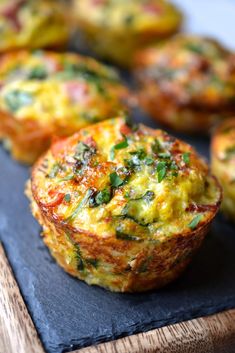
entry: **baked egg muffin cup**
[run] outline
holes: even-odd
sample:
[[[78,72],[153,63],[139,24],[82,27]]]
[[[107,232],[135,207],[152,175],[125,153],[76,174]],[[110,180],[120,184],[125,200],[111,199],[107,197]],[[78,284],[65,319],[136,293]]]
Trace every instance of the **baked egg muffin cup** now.
[[[117,64],[126,67],[131,67],[134,53],[139,49],[149,44],[163,39],[177,32],[182,22],[182,14],[174,5],[167,1],[152,0],[146,1],[141,0],[137,1],[132,0],[128,1],[120,0],[103,0],[99,1],[89,0],[74,0],[74,16],[77,27],[85,36],[86,42],[96,54]]]
[[[34,1],[28,0],[16,0],[12,1],[6,0],[1,0],[0,9],[1,36],[0,45],[0,52],[10,51],[24,48],[31,49],[47,47],[48,48],[64,48],[69,41],[70,33],[70,24],[68,12],[63,1],[45,0],[38,0]]]
[[[235,117],[224,122],[216,129],[212,138],[211,151],[211,161],[212,165],[211,167],[214,174],[218,179],[222,186],[224,195],[222,205],[221,207],[224,213],[235,223]]]
[[[218,43],[212,39],[189,35],[180,34],[174,37],[163,44],[140,51],[135,58],[134,72],[138,86],[137,92],[140,105],[156,120],[166,126],[174,130],[189,133],[193,133],[208,134],[212,128],[219,122],[235,114],[235,55],[224,48]]]
[[[58,53],[47,51],[38,51],[30,52],[22,50],[17,52],[5,54],[0,57],[0,79],[1,83],[0,96],[0,137],[15,159],[21,162],[32,164],[49,146],[53,136],[68,136],[75,132],[82,127],[101,120],[109,118],[128,108],[129,91],[122,83],[116,71],[90,58],[70,53]]]
[[[31,179],[27,186],[27,194],[30,199],[32,212],[43,228],[42,236],[52,255],[61,266],[70,274],[92,285],[98,285],[117,292],[140,292],[160,287],[176,279],[183,271],[190,261],[194,253],[198,250],[219,207],[221,196],[221,190],[215,178],[210,173],[206,164],[189,145],[169,135],[165,131],[151,129],[143,125],[131,125],[126,117],[121,116],[82,129],[72,136],[56,142],[33,166]]]

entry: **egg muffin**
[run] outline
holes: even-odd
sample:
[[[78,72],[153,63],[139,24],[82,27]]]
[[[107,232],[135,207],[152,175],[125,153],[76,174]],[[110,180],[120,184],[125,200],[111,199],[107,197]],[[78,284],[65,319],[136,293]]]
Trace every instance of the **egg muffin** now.
[[[163,45],[152,47],[141,52],[136,55],[135,74],[138,82],[140,103],[147,112],[155,119],[161,123],[175,130],[192,133],[196,132],[203,133],[208,133],[211,127],[219,121],[225,118],[235,114],[235,55],[225,49],[219,44],[211,39],[188,35],[177,35]]]
[[[32,175],[27,192],[31,200],[32,212],[43,228],[43,238],[57,262],[70,274],[91,284],[102,286],[112,291],[129,292],[138,292],[160,287],[177,278],[185,268],[195,252],[200,246],[219,207],[221,192],[216,180],[209,172],[206,164],[196,153],[192,147],[160,130],[154,130],[142,125],[131,125],[125,117],[120,117],[104,121],[82,129],[72,136],[57,142],[39,159],[33,168]]]
[[[167,1],[163,0],[132,0],[128,1],[124,0],[74,0],[74,15],[76,19],[77,26],[86,37],[86,41],[90,44],[90,48],[100,56],[123,66],[131,66],[133,55],[136,50],[153,42],[167,37],[176,32],[181,24],[182,16],[179,10],[173,5]]]
[[[116,71],[92,59],[75,54],[38,51],[30,53],[25,51],[6,54],[0,57],[0,137],[5,139],[5,144],[11,151],[14,158],[22,162],[31,163],[44,151],[49,147],[53,135],[64,136],[70,135],[83,126],[114,116],[127,107],[128,91],[122,84]]]
[[[69,22],[66,14],[65,7],[62,1],[46,0],[10,0],[0,0],[0,25],[1,29],[0,52],[4,52],[20,48],[63,47],[68,40],[69,36]]]
[[[222,204],[222,209],[228,217],[235,222],[235,117],[222,123],[216,130],[212,139],[211,154],[212,164],[212,168],[213,172],[217,177],[221,184],[223,188],[224,197]]]

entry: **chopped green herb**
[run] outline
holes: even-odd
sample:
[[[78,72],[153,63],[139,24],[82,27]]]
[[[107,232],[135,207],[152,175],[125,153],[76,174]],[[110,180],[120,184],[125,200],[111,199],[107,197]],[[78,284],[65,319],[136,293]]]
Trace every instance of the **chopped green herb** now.
[[[85,262],[81,254],[80,248],[77,244],[76,247],[77,250],[76,252],[77,266],[77,270],[79,271],[83,271],[85,268]]]
[[[88,258],[86,259],[82,256],[80,248],[80,245],[74,241],[69,233],[66,233],[65,235],[68,241],[75,247],[76,251],[75,255],[77,262],[77,269],[80,271],[84,271],[87,264],[92,266],[96,268],[98,267],[98,264],[99,260],[94,258]]]
[[[60,164],[56,162],[57,163],[54,163],[48,175],[49,178],[53,178],[56,177],[61,168],[61,165]]]
[[[172,161],[170,165],[170,169],[173,170],[178,170],[178,167],[175,161]]]
[[[146,226],[149,224],[145,222],[145,217],[143,217],[143,211],[144,213],[146,208],[146,204],[148,204],[154,200],[155,196],[154,192],[148,190],[145,194],[137,198],[133,199],[129,199],[127,203],[122,210],[121,214],[126,217],[133,220],[135,222],[142,226]]]
[[[70,202],[71,200],[71,195],[69,194],[65,194],[64,199],[66,202]]]
[[[141,239],[140,238],[133,235],[127,234],[124,233],[119,231],[120,230],[116,230],[116,238],[118,239],[130,241],[141,241]]]
[[[235,145],[228,147],[225,151],[225,159],[228,160],[234,156],[235,154]]]
[[[132,170],[139,166],[140,166],[140,162],[138,158],[137,159],[134,157],[130,159],[126,159],[124,160],[127,167],[128,168]]]
[[[202,214],[197,214],[199,215],[196,215],[188,225],[188,227],[192,229],[192,230],[195,229],[201,220],[202,218]]]
[[[158,140],[156,139],[155,138],[154,142],[151,147],[152,148],[152,152],[156,154],[158,154],[161,150],[161,146]]]
[[[203,47],[200,43],[195,43],[191,42],[190,44],[190,42],[186,44],[185,47],[187,49],[197,54],[204,54],[205,51]]]
[[[79,142],[76,147],[76,152],[74,158],[77,159],[82,159],[85,153],[86,151],[87,153],[90,149],[90,147],[86,144],[82,142]]]
[[[37,79],[41,80],[46,78],[48,74],[44,66],[36,66],[32,69],[31,70],[28,75],[28,79]]]
[[[104,189],[103,190],[98,192],[95,198],[95,201],[97,205],[100,205],[104,203],[108,203],[109,202],[111,198],[111,194],[109,189],[106,188]]]
[[[186,152],[182,154],[182,158],[185,164],[188,165],[190,162],[190,153],[188,152]]]
[[[67,80],[75,78],[79,78],[84,80],[85,81],[95,85],[95,86],[100,93],[104,93],[103,81],[104,83],[105,81],[112,82],[116,82],[120,79],[119,78],[115,70],[110,69],[97,71],[93,69],[87,65],[83,63],[76,63],[68,62],[68,61],[64,63],[64,71],[57,73],[58,74],[54,75],[60,79],[67,79]]]
[[[166,159],[169,159],[171,156],[171,154],[167,152],[160,152],[159,154],[158,152],[158,157]]]
[[[145,160],[145,164],[148,165],[152,165],[154,163],[154,159],[152,157],[148,157],[148,155]]]
[[[76,166],[77,168],[83,166],[87,164],[92,156],[93,155],[96,153],[96,149],[93,147],[91,147],[86,144],[82,142],[79,142],[76,147],[74,157],[76,160],[77,161]]]
[[[171,171],[171,176],[176,177],[178,176],[178,167],[175,161],[172,161],[170,165],[170,169],[172,172]]]
[[[116,172],[114,172],[110,174],[110,182],[113,187],[117,187],[121,186],[124,182],[124,180],[123,180],[118,176]]]
[[[148,201],[148,202],[153,200],[155,197],[155,195],[153,191],[147,191],[143,197],[142,198],[147,201]]]
[[[125,160],[126,163],[128,168],[135,169],[137,166],[137,168],[141,165],[141,161],[144,161],[146,157],[146,153],[144,149],[143,148],[139,148],[139,149],[135,151],[131,151],[130,153],[132,156],[132,158],[130,159]]]
[[[131,151],[130,154],[137,157],[139,160],[144,160],[146,156],[146,153],[144,149],[142,148],[140,148],[136,151]]]
[[[174,177],[177,177],[179,175],[178,172],[174,171],[173,171],[171,175]]]
[[[75,254],[75,258],[77,262],[77,268],[79,271],[83,271],[85,268],[85,261],[82,256],[80,248],[80,245],[76,242],[74,240],[70,234],[70,233],[66,232],[65,235],[66,239],[73,245],[76,251]]]
[[[68,242],[69,241],[72,245],[76,246],[76,245],[73,239],[72,238],[70,233],[68,231],[67,233],[66,231],[65,236]]]
[[[159,162],[157,165],[157,171],[158,181],[159,183],[165,178],[167,170],[166,165],[166,163],[164,162]]]
[[[69,222],[75,219],[82,207],[84,207],[88,201],[92,193],[92,190],[90,189],[88,189],[84,197],[79,203],[70,216],[66,218],[66,221]]]
[[[66,181],[71,180],[74,178],[74,174],[72,174],[65,176],[65,177],[58,180],[58,182]]]
[[[92,258],[87,258],[86,261],[86,263],[97,269],[98,267],[99,260]]]
[[[115,156],[115,151],[114,146],[113,146],[110,151],[110,159],[113,160],[114,160]]]
[[[117,149],[122,149],[128,147],[128,142],[126,136],[124,136],[124,140],[114,146],[114,149],[119,150]]]
[[[123,140],[119,143],[115,145],[111,148],[110,154],[110,158],[112,161],[115,157],[115,150],[123,149],[127,147],[128,147],[128,142],[126,136],[124,136],[124,140]]]
[[[6,94],[4,100],[5,98],[5,102],[11,112],[15,112],[20,109],[20,108],[31,104],[33,100],[33,96],[30,93],[21,91],[19,90],[13,90]]]
[[[145,194],[137,198],[133,199],[130,200],[130,202],[138,201],[143,200],[148,202],[153,200],[155,196],[155,193],[152,191],[147,191]],[[129,195],[128,196],[129,198]]]

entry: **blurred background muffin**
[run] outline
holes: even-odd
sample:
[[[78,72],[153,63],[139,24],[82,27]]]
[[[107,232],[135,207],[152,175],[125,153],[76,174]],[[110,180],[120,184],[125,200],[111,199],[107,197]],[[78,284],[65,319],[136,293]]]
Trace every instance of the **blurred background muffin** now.
[[[235,221],[235,117],[226,121],[218,127],[212,139],[211,153],[212,165],[212,170],[219,180],[223,188],[224,196],[222,204],[222,209],[227,216],[231,218],[231,220]]]
[[[43,152],[48,148],[53,135],[66,136],[89,124],[112,117],[127,108],[128,90],[122,83],[116,71],[90,58],[70,53],[55,53],[40,50],[32,53],[25,51],[21,51],[5,54],[0,57],[0,136],[5,140],[5,144],[11,151],[14,158],[22,162],[31,163]]]
[[[149,48],[139,52],[136,56],[135,61],[135,74],[138,84],[139,101],[142,106],[154,119],[171,128],[180,131],[194,133],[194,132],[207,133],[213,125],[227,117],[230,117],[235,114],[235,55],[224,48],[214,40],[202,37],[182,34],[170,39],[163,44]]]
[[[175,6],[167,1],[161,0],[128,0],[74,0],[74,13],[77,27],[85,36],[87,43],[94,52],[100,56],[122,66],[130,66],[133,58],[133,54],[139,49],[155,41],[168,37],[178,30],[182,21],[182,14]]]
[[[0,29],[1,33],[0,46],[0,52],[3,52],[20,48],[35,48],[48,47],[52,48],[63,47],[68,42],[70,29],[69,28],[69,23],[65,9],[65,3],[59,0],[0,0]]]

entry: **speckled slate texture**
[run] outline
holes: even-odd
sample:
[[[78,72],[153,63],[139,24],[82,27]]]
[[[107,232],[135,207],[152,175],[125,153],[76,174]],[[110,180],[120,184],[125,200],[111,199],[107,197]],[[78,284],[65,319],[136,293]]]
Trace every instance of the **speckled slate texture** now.
[[[218,312],[225,309],[235,308],[235,230],[233,225],[225,220],[222,215],[218,215],[208,236],[202,248],[188,269],[178,281],[161,290],[142,294],[114,294],[97,287],[90,287],[66,274],[55,264],[39,236],[40,229],[37,223],[30,214],[27,200],[23,193],[24,185],[29,173],[28,169],[19,165],[11,160],[6,152],[0,147],[0,238],[4,246],[23,295],[46,350],[49,353],[60,353],[139,332],[145,331],[173,323]],[[234,45],[235,25],[232,26],[235,12],[235,2],[231,0],[201,0],[196,2],[187,0],[177,0],[190,16],[191,31],[201,33],[216,34],[230,45]],[[196,138],[191,138],[180,136],[195,146],[200,153],[208,158],[209,140],[202,137]],[[158,126],[150,120],[138,113],[135,117],[154,127]],[[223,19],[218,18],[223,12]]]

